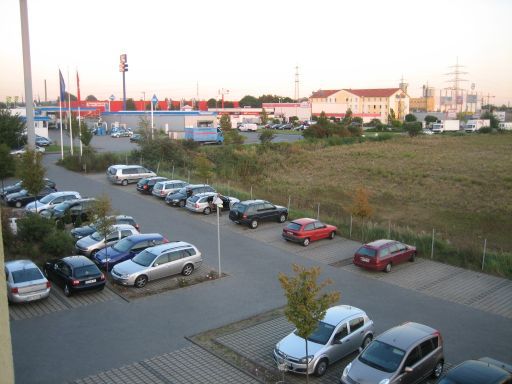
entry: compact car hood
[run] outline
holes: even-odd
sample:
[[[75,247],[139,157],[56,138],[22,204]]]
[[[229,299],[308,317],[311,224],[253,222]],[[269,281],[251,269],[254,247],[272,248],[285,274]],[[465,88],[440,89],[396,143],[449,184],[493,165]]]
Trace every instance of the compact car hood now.
[[[120,263],[114,266],[114,270],[118,273],[122,275],[131,275],[131,274],[139,272],[149,268],[150,267],[145,267],[138,264],[137,264],[131,260],[127,260],[125,261]]]
[[[104,242],[100,241],[97,241],[90,237],[92,236],[88,236],[78,240],[76,244],[79,247],[84,248],[84,249],[96,244],[100,244]]]
[[[378,383],[382,380],[387,378],[390,379],[394,376],[394,372],[390,373],[378,370],[372,367],[361,362],[357,358],[352,361],[351,367],[347,375],[358,383],[363,384],[371,384]]]
[[[289,356],[300,359],[306,357],[305,340],[298,336],[293,333],[291,333],[283,339],[278,343],[277,347],[280,351]],[[315,355],[325,345],[318,344],[308,340],[308,355]]]
[[[88,236],[91,234],[95,232],[95,230],[94,230],[87,226],[88,227],[84,227],[74,228],[71,232],[72,234],[82,236]]]

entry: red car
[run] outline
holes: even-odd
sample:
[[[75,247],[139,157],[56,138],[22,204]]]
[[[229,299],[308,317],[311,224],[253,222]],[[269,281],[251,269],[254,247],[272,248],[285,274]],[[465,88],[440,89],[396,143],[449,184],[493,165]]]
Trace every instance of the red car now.
[[[326,238],[332,239],[336,236],[337,227],[323,223],[318,220],[307,218],[301,218],[290,222],[283,230],[282,235],[285,240],[301,243],[305,246],[308,246],[310,242]]]
[[[356,251],[353,259],[353,263],[358,266],[364,268],[381,271],[390,272],[393,265],[407,261],[414,261],[417,254],[416,247],[404,244],[394,240],[389,240],[381,239],[364,245]]]

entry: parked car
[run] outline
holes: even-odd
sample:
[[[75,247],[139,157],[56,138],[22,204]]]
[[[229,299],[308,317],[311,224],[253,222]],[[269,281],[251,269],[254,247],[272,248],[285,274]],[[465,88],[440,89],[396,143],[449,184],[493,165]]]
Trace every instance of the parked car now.
[[[56,192],[56,189],[49,187],[45,187],[36,195],[31,195],[26,189],[22,189],[21,191],[7,195],[5,199],[6,204],[13,207],[20,208],[30,203],[40,199],[52,193]]]
[[[64,218],[69,215],[69,217],[72,223],[75,223],[79,216],[82,221],[87,221],[97,200],[96,198],[82,198],[78,199],[68,200],[56,205],[51,208],[44,211],[39,214],[44,217],[50,219],[56,220],[60,220]]]
[[[87,225],[72,229],[71,234],[76,241],[82,238],[90,235],[97,231],[96,227],[96,223],[92,223]],[[140,226],[132,216],[122,215],[118,215],[113,217],[113,224],[128,224],[134,226],[140,233]]]
[[[277,129],[284,130],[289,130],[293,129],[293,124],[289,123],[285,124],[284,124],[279,128]]]
[[[151,194],[154,187],[157,182],[168,180],[168,179],[164,177],[160,177],[156,176],[157,177],[152,177],[146,178],[139,180],[136,186],[137,191],[141,192],[142,193]]]
[[[103,290],[106,282],[105,276],[92,261],[83,256],[69,256],[59,259],[54,259],[45,263],[44,270],[44,274],[54,283],[62,287],[65,295],[69,296],[74,292],[78,292],[95,289]]]
[[[192,185],[188,185],[182,188],[175,192],[168,194],[165,199],[165,202],[169,205],[185,207],[186,203],[186,199],[196,194],[200,193],[211,192],[215,192],[214,188],[206,184],[194,184]]]
[[[54,192],[47,195],[40,199],[40,200],[29,203],[25,208],[26,212],[35,213],[39,213],[56,205],[68,200],[78,199],[82,197],[79,192],[73,191],[61,191],[57,192]]]
[[[467,360],[453,368],[452,367],[438,383],[439,384],[512,384],[512,365],[486,357],[475,360]]]
[[[390,329],[376,337],[354,360],[345,367],[341,379],[342,384],[384,383],[388,384],[409,383],[419,383],[428,377],[439,378],[442,374],[444,363],[443,341],[440,332],[428,326],[412,322],[408,322]]]
[[[305,246],[309,245],[311,241],[314,241],[327,238],[334,239],[337,229],[335,226],[326,224],[318,220],[307,218],[302,218],[300,219],[296,219],[292,221],[284,228],[283,227],[282,235],[285,240],[301,243]]]
[[[129,183],[137,182],[141,179],[149,177],[153,177],[158,176],[153,172],[144,167],[136,165],[111,165],[107,170],[107,177],[112,183],[119,184],[125,186]]]
[[[10,153],[12,156],[21,157],[27,150],[27,148],[25,147],[21,147],[10,151]],[[45,152],[45,148],[36,145],[35,147],[35,151],[38,153],[42,154]]]
[[[117,130],[112,132],[111,135],[112,138],[129,137],[130,137],[134,134],[133,133],[131,130],[122,128],[120,128]]]
[[[48,146],[52,144],[52,140],[46,137],[36,135],[35,142],[36,146],[43,147],[44,147]]]
[[[96,252],[108,246],[114,245],[115,243],[124,238],[139,233],[135,227],[127,224],[116,224],[112,226],[112,231],[104,238],[99,232],[95,232],[89,236],[81,238],[76,242],[75,247],[77,253],[90,257],[94,256]]]
[[[231,220],[238,224],[244,224],[249,225],[250,228],[254,229],[258,227],[260,221],[269,221],[276,220],[281,223],[285,222],[288,216],[288,211],[286,207],[275,205],[267,201],[261,200],[247,200],[235,204],[231,209],[229,215],[230,220]]]
[[[373,321],[369,319],[365,312],[358,308],[346,305],[339,305],[328,309],[323,319],[318,323],[317,327],[308,339],[308,356],[306,355],[305,340],[297,334],[297,329],[276,344],[273,354],[274,359],[277,364],[285,366],[288,371],[305,374],[307,369],[309,374],[315,373],[318,377],[324,375],[328,366],[360,348],[365,348],[373,339],[374,328]]]
[[[197,194],[190,197],[186,200],[186,208],[191,211],[196,212],[201,212],[207,215],[216,210],[216,206],[214,203],[214,199],[218,196],[222,201],[222,211],[230,210],[232,206],[240,201],[239,199],[233,197],[220,195],[216,192],[206,192]]]
[[[404,244],[398,241],[381,239],[364,245],[356,251],[353,259],[353,263],[358,266],[363,268],[381,271],[390,272],[393,265],[407,261],[414,261],[417,254],[416,247]]]
[[[129,141],[132,142],[136,143],[140,142],[143,138],[143,136],[141,134],[135,133],[130,137]]]
[[[11,185],[3,187],[5,188],[0,188],[0,197],[3,199],[9,194],[18,192],[24,189],[22,185],[22,181],[21,180]],[[48,178],[44,178],[45,184],[45,186],[50,187],[56,189],[56,183]]]
[[[50,282],[45,278],[36,264],[29,260],[16,260],[6,262],[4,267],[7,285],[7,293],[8,301],[12,303],[17,303],[28,302],[46,298],[50,295],[51,286]]]
[[[185,276],[190,275],[202,262],[202,257],[201,253],[194,245],[180,241],[176,241],[154,247],[148,248],[135,256],[130,260],[125,261],[114,266],[111,272],[111,275],[115,282],[124,285],[142,288],[150,281],[178,274],[180,273]]]
[[[153,188],[152,193],[153,195],[161,198],[165,198],[169,193],[175,192],[184,187],[188,185],[188,183],[184,181],[180,180],[167,180],[165,181],[161,181],[156,183]]]
[[[104,248],[95,254],[92,259],[101,269],[106,270],[108,261],[108,271],[110,271],[114,265],[132,258],[137,254],[148,247],[152,247],[169,242],[165,237],[157,233],[153,233],[149,234],[137,234],[126,237],[112,246]]]

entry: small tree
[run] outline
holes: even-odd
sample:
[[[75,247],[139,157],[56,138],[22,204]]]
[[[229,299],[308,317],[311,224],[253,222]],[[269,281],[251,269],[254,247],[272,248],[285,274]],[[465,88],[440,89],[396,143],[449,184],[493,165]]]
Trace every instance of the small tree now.
[[[134,111],[136,110],[136,106],[134,101],[133,98],[128,98],[126,101],[126,110],[130,111]]]
[[[426,115],[424,119],[425,123],[426,121],[427,126],[429,126],[433,123],[436,123],[438,120],[436,116],[430,115]]]
[[[24,132],[26,124],[22,119],[19,114],[12,115],[10,110],[6,109],[0,109],[0,143],[4,143],[10,148],[15,148],[20,146],[25,143]]]
[[[220,119],[220,126],[222,130],[226,132],[231,130],[232,128],[230,116],[226,114],[223,114]]]
[[[499,121],[497,117],[492,113],[488,111],[486,111],[481,115],[481,119],[489,119],[490,121],[490,127],[496,129],[500,128],[499,127]]]
[[[324,288],[333,282],[328,279],[318,285],[317,281],[321,272],[320,267],[313,267],[307,270],[305,267],[293,264],[292,268],[295,276],[289,277],[282,273],[279,274],[279,281],[287,299],[287,305],[285,309],[285,315],[288,320],[297,327],[296,334],[305,340],[305,356],[307,364],[306,373],[306,382],[309,383],[309,362],[308,339],[318,326],[318,322],[323,319],[328,308],[340,299],[340,292],[321,293]]]
[[[271,143],[275,137],[276,136],[274,132],[271,130],[263,130],[259,135],[259,139],[262,145],[267,145]]]
[[[261,113],[260,114],[260,120],[263,125],[267,124],[268,120],[268,115],[265,109],[266,108],[263,108]]]
[[[45,186],[45,169],[42,164],[41,155],[35,151],[31,150],[27,150],[23,155],[17,167],[17,174],[22,182],[22,186],[27,190],[29,194],[36,196]],[[37,199],[35,202],[37,212]]]
[[[363,187],[359,187],[356,191],[353,201],[351,212],[353,215],[361,219],[362,225],[361,232],[362,230],[362,240],[364,240],[364,220],[372,216],[373,211],[373,207],[369,204],[369,192]]]
[[[208,109],[209,108],[216,108],[217,104],[217,103],[216,99],[212,98],[210,98],[207,102]]]
[[[412,137],[416,136],[420,133],[422,132],[422,123],[417,121],[412,121],[414,122],[405,122],[403,125],[403,129]]]
[[[10,155],[10,148],[4,143],[0,143],[0,175],[2,191],[4,187],[4,179],[15,174],[15,162],[13,156]]]
[[[415,115],[411,114],[407,114],[405,117],[405,122],[413,122],[417,121],[417,119]]]
[[[110,199],[107,195],[103,194],[94,202],[92,209],[92,216],[95,222],[95,226],[97,231],[103,238],[106,246],[108,235],[112,232],[113,226],[115,219],[112,215],[112,208]],[[106,262],[106,269],[108,272],[108,254],[105,254]]]

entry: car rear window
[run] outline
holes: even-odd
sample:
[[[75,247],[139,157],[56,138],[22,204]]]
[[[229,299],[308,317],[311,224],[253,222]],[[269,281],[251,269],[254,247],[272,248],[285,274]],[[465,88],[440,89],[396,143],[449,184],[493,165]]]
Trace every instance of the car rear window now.
[[[191,196],[189,199],[190,202],[194,203],[199,199],[198,195],[193,195],[195,196]]]
[[[44,278],[38,268],[30,268],[11,272],[12,273],[13,281],[15,283],[21,283],[36,280]]]
[[[117,169],[112,167],[111,166],[108,170],[109,174],[114,175],[116,175]]]
[[[377,252],[375,249],[369,248],[365,246],[362,246],[357,252],[358,256],[359,255],[371,257],[375,257]]]
[[[232,208],[234,209],[238,212],[243,213],[248,209],[248,206],[240,203],[238,203]]]
[[[290,222],[287,226],[287,229],[296,230],[300,230],[301,226],[300,224],[294,222]]]
[[[74,273],[74,277],[77,278],[84,278],[89,276],[98,275],[99,271],[97,267],[94,265],[87,265],[89,266],[84,266],[76,268],[75,267]]]

